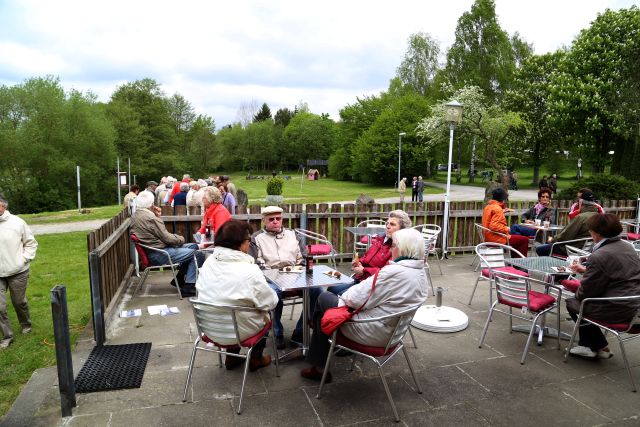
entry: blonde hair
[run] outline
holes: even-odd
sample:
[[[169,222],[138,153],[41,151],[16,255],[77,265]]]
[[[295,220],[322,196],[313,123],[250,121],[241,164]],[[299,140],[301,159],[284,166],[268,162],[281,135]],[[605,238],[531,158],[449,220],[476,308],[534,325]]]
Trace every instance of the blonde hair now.
[[[203,202],[205,198],[206,199],[210,201],[212,203],[221,203],[222,199],[222,195],[219,189],[213,186],[208,186],[203,188]]]

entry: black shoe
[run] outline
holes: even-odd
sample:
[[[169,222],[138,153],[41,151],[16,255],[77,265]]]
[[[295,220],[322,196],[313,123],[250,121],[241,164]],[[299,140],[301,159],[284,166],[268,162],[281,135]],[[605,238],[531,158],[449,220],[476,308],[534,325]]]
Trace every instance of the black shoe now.
[[[276,343],[276,348],[279,350],[285,349],[286,347],[286,345],[285,340],[283,336],[277,336],[275,337]]]
[[[182,287],[181,288],[181,295],[184,297],[191,297],[196,296],[197,292],[194,284],[188,284]]]

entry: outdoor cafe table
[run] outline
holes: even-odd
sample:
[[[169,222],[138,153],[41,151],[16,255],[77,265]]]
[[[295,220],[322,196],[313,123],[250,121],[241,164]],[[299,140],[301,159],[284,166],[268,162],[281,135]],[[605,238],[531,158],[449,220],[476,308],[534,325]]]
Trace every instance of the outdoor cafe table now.
[[[351,232],[354,236],[355,241],[358,242],[358,238],[361,236],[384,235],[386,231],[386,227],[381,225],[382,226],[357,227],[344,227],[344,230]],[[366,248],[369,249],[370,245],[371,239],[367,239]]]
[[[534,273],[542,276],[542,281],[553,287],[558,287],[553,285],[557,276],[566,276],[572,273],[570,271],[564,272],[559,272],[553,269],[554,267],[567,266],[567,261],[563,259],[547,256],[535,256],[537,257],[513,258],[505,258],[505,263],[514,267],[527,271],[530,276]],[[538,336],[538,345],[542,345],[542,340],[544,335],[556,338],[559,332],[561,339],[569,340],[570,335],[562,332],[550,327],[545,326],[542,328],[536,325]],[[512,330],[516,331],[529,333],[529,327],[525,326],[514,326]]]
[[[310,333],[308,321],[310,315],[309,298],[309,289],[315,287],[327,287],[345,284],[353,284],[354,280],[348,275],[343,273],[339,279],[334,277],[329,276],[325,273],[334,270],[326,265],[314,265],[311,273],[301,272],[303,273],[282,272],[277,269],[267,269],[262,271],[266,279],[277,286],[283,291],[294,290],[303,290],[303,344],[301,349],[297,349],[281,356],[281,359],[293,357],[295,353],[300,353],[300,350],[304,356],[309,348],[310,337]]]
[[[543,243],[547,243],[547,233],[551,231],[552,232],[557,232],[563,229],[564,227],[563,226],[555,225],[550,225],[546,227],[542,225],[537,225],[534,223],[522,223],[523,226],[533,229],[537,231],[542,231],[542,241]]]

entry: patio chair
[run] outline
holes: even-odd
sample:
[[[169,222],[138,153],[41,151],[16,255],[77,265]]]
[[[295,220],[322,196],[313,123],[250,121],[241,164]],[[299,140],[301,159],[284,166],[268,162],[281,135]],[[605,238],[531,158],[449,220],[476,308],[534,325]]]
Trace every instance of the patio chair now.
[[[321,399],[322,393],[335,351],[339,349],[350,351],[354,354],[350,370],[352,372],[358,355],[375,363],[388,399],[394,414],[396,423],[400,421],[399,415],[390,392],[382,367],[402,350],[416,386],[417,391],[420,395],[422,392],[407,352],[402,341],[409,328],[414,315],[420,306],[416,306],[400,312],[375,318],[363,319],[354,319],[344,324],[359,324],[375,322],[388,324],[395,321],[395,327],[385,346],[379,347],[365,345],[352,341],[340,333],[340,329],[335,330],[330,339],[331,344],[323,375],[316,398]],[[377,359],[381,358],[382,362]]]
[[[489,281],[490,290],[489,295],[489,304],[491,307],[492,301],[492,286],[494,273],[499,272],[505,273],[515,277],[528,277],[528,273],[505,264],[505,252],[509,257],[514,253],[522,257],[520,252],[510,246],[497,243],[487,242],[489,243],[482,243],[476,246],[475,251],[479,261],[478,265],[482,267],[474,286],[468,304],[471,305],[472,300],[480,280]]]
[[[369,235],[365,235],[360,237],[360,239],[354,239],[354,252],[357,252],[359,250],[366,251],[369,245],[371,240],[374,236]],[[386,227],[386,220],[376,219],[371,219],[369,220],[365,220],[358,223],[356,227],[379,227],[383,229]]]
[[[497,298],[492,305],[483,329],[479,344],[480,349],[483,345],[493,313],[498,312],[509,315],[509,332],[513,330],[513,317],[531,322],[531,327],[521,359],[520,363],[524,364],[528,351],[538,320],[549,311],[556,308],[557,330],[560,331],[560,316],[559,303],[563,289],[535,279],[524,277],[518,278],[503,272],[495,272],[494,281]],[[548,294],[549,287],[555,287],[559,294],[558,298]],[[545,288],[545,292],[532,290],[533,285],[538,285]],[[497,308],[499,304],[509,307],[509,311],[503,311]],[[558,334],[557,343],[560,351],[560,334]],[[516,313],[512,312],[514,308],[518,309]]]
[[[474,223],[475,227],[479,237],[480,242],[483,243],[485,242],[485,238],[484,233],[487,232],[497,235],[502,236],[508,241],[508,236],[505,234],[493,231],[481,225],[482,224]],[[477,254],[471,264],[473,266],[478,259],[478,258]],[[474,271],[478,271],[477,270],[480,265],[479,263],[474,269]]]
[[[314,260],[321,259],[329,259],[334,270],[337,268],[336,259],[335,260],[337,253],[329,240],[322,234],[303,229],[295,228],[295,233],[303,238],[306,244],[310,249],[310,255],[312,255]]]
[[[440,259],[438,255],[438,249],[436,245],[438,237],[441,232],[441,227],[435,224],[425,224],[413,227],[422,233],[423,238],[425,242],[425,262],[427,262],[429,255],[434,255],[438,263],[439,270],[441,275],[443,274],[441,268]]]
[[[571,246],[574,249],[579,249],[585,252],[589,252],[590,253],[593,247],[593,239],[590,237],[586,238],[582,238],[563,241],[553,242],[551,246],[550,256],[563,259],[567,259],[567,256],[557,252],[557,247],[564,247],[567,251],[567,245]]]
[[[186,383],[182,400],[186,403],[188,388],[191,381],[196,354],[198,350],[217,353],[219,357],[219,367],[222,367],[222,355],[229,357],[237,357],[245,359],[243,376],[237,413],[241,414],[242,402],[251,353],[255,345],[271,330],[271,336],[275,337],[273,330],[272,314],[269,312],[270,321],[254,336],[241,340],[238,329],[237,318],[237,312],[256,312],[265,313],[265,311],[250,307],[216,304],[200,301],[194,298],[190,298],[198,331],[198,335],[194,343],[189,365]],[[279,377],[278,355],[274,338],[272,338],[273,350],[277,376]],[[246,354],[228,352],[229,348],[236,348],[238,347],[247,349]],[[234,344],[220,344],[215,340],[222,340],[226,341],[233,340]]]
[[[640,224],[638,221],[628,220],[622,220],[621,223],[624,229],[623,232],[623,236],[625,236],[628,241],[636,241],[640,240]]]
[[[580,309],[565,355],[565,363],[568,363],[568,356],[580,326],[588,324],[592,324],[616,336],[620,347],[622,356],[631,384],[633,393],[637,391],[636,385],[633,377],[624,346],[624,342],[640,338],[640,308],[636,313],[635,317],[628,323],[613,324],[590,318],[584,315],[585,307],[590,304],[598,304],[604,302],[609,302],[614,303],[619,302],[640,301],[640,294],[635,296],[615,297],[586,298],[581,301]]]
[[[130,238],[134,245],[138,258],[138,262],[136,263],[137,275],[140,276],[140,266],[144,267],[144,270],[133,295],[137,292],[137,290],[145,281],[150,271],[154,270],[171,269],[172,274],[175,281],[177,291],[179,295],[180,299],[182,299],[181,289],[180,288],[177,275],[177,271],[181,264],[172,262],[170,255],[167,251],[142,244],[138,238],[134,233],[130,233]],[[168,260],[168,264],[158,265],[151,265],[147,255],[146,251],[156,251],[164,254]]]

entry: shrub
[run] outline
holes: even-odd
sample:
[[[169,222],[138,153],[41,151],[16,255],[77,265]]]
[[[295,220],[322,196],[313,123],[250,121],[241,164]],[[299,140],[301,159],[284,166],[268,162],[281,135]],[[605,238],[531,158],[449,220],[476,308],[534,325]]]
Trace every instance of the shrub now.
[[[266,190],[268,195],[282,195],[283,190],[284,180],[281,178],[277,177],[273,177],[268,181]]]
[[[605,174],[588,177],[580,180],[558,193],[557,198],[564,200],[570,200],[575,198],[578,190],[585,187],[591,189],[599,200],[625,200],[636,199],[640,191],[640,186],[638,183],[617,175],[608,175]]]

